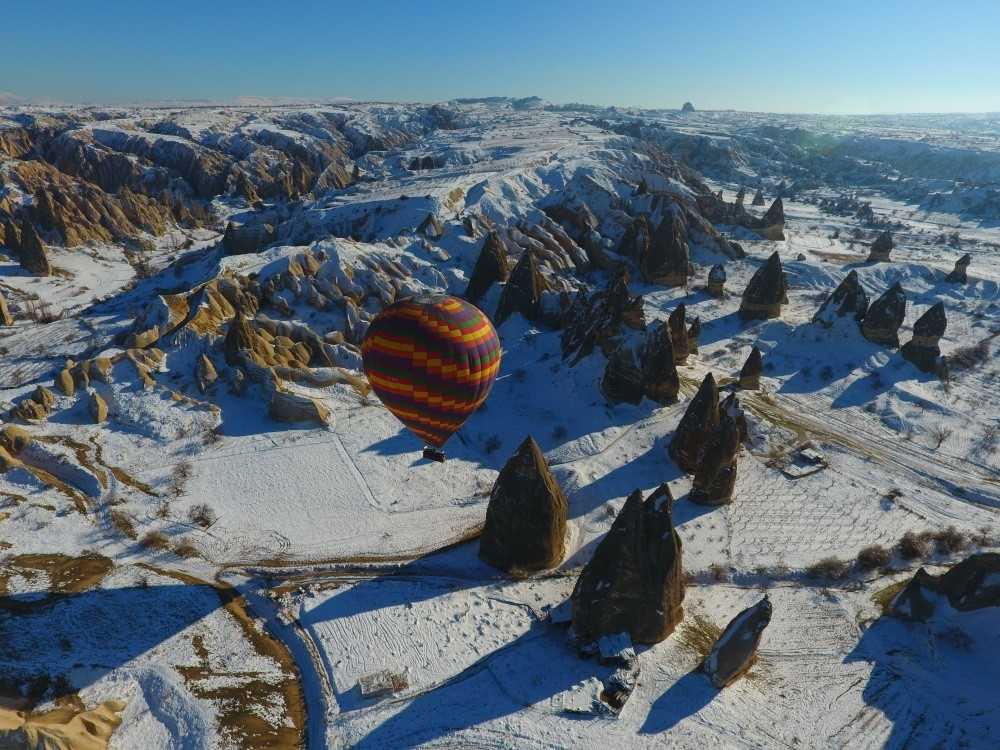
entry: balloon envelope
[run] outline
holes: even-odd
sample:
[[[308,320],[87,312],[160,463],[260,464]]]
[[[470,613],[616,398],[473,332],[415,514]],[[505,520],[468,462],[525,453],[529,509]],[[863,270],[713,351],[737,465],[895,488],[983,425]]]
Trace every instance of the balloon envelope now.
[[[429,445],[440,448],[450,437],[487,398],[500,367],[501,352],[499,339],[489,319],[475,305],[445,294],[401,300],[386,308],[372,321],[362,344],[362,354],[365,372],[372,387],[389,411]]]

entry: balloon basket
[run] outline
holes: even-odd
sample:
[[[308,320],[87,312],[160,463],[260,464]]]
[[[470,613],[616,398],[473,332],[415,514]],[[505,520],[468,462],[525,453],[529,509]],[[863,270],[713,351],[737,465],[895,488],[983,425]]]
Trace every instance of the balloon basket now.
[[[446,458],[445,453],[438,449],[427,446],[423,450],[423,458],[440,463],[444,462]]]

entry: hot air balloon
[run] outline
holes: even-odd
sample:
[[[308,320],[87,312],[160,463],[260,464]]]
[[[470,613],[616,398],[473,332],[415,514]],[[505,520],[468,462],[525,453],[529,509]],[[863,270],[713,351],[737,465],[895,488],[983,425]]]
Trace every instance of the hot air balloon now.
[[[401,300],[384,309],[371,323],[361,347],[365,372],[373,389],[390,412],[426,443],[424,457],[438,461],[444,461],[443,445],[487,398],[500,367],[501,346],[493,325],[479,309],[465,301],[448,295],[431,295]]]

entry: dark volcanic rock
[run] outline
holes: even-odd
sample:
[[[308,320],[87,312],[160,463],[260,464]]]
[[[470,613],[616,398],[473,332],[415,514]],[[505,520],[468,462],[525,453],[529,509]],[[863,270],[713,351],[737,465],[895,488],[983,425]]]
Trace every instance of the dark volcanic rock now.
[[[541,273],[534,252],[525,249],[503,289],[497,308],[495,317],[498,325],[507,320],[511,314],[518,312],[531,321],[537,320],[541,313],[541,294],[549,288]]]
[[[700,460],[695,472],[689,499],[693,502],[704,505],[724,505],[732,501],[737,472],[737,454],[740,442],[740,428],[735,418],[729,415],[726,410],[720,409],[720,422]]]
[[[600,385],[601,391],[611,404],[625,402],[637,405],[642,400],[643,394],[642,374],[636,360],[634,352],[630,346],[623,344],[618,347],[608,359]]]
[[[983,608],[1000,606],[1000,553],[979,553],[972,555],[951,567],[948,571],[939,576],[933,576],[921,568],[890,604],[890,613],[901,618],[922,621],[928,619],[934,612],[938,601],[944,597],[952,607],[960,611],[969,611]]]
[[[660,284],[667,286],[686,286],[690,267],[689,250],[682,220],[671,212],[667,212],[654,233],[646,254],[639,257],[639,264],[643,279],[649,283]]]
[[[686,305],[681,303],[668,315],[668,327],[673,345],[674,360],[676,364],[685,364],[689,353],[689,349],[686,319]]]
[[[778,252],[774,252],[763,265],[752,276],[743,294],[739,313],[744,320],[763,319],[780,317],[782,304],[787,300],[787,284]]]
[[[971,255],[966,254],[959,258],[956,262],[953,270],[947,275],[946,280],[951,283],[967,283],[967,271],[968,267],[971,263]]]
[[[714,297],[720,298],[725,295],[724,285],[727,279],[725,268],[722,264],[715,264],[710,270],[708,276],[708,282],[707,289],[709,294]]]
[[[692,320],[687,332],[688,349],[689,353],[697,353],[698,351],[700,334],[701,329],[700,318],[697,317]]]
[[[905,294],[899,282],[898,281],[870,306],[861,325],[862,334],[870,341],[895,347],[899,345],[898,336],[898,330],[905,318],[906,300]]]
[[[671,511],[673,499],[667,486],[663,485],[644,501],[640,490],[635,490],[628,498],[609,531],[580,575],[572,596],[573,629],[580,642],[590,643],[605,635],[627,633],[634,643],[649,644],[661,641],[671,633],[683,616],[684,585],[681,541],[673,526]]]
[[[697,393],[690,403],[672,439],[668,450],[670,455],[680,468],[690,473],[696,471],[703,453],[719,424],[719,397],[717,385],[711,371],[705,377]]]
[[[631,258],[637,262],[649,255],[652,239],[648,219],[644,214],[639,214],[632,222],[623,235],[618,247],[619,254]]]
[[[483,296],[494,283],[506,282],[510,276],[510,269],[505,245],[496,232],[490,232],[487,236],[475,265],[464,297],[475,304]]]
[[[643,299],[641,295],[630,295],[628,289],[629,275],[623,267],[610,280],[606,289],[589,295],[583,290],[578,292],[565,316],[561,344],[563,359],[573,356],[572,365],[591,353],[595,345],[599,345],[608,357],[616,349],[623,326],[643,331],[646,327],[643,309]]]
[[[762,633],[770,622],[772,614],[772,607],[766,594],[763,599],[755,605],[741,612],[729,623],[703,663],[702,667],[714,686],[720,689],[731,684],[748,671],[755,661],[757,651]]]
[[[568,501],[552,474],[538,444],[529,435],[503,467],[492,489],[479,549],[480,559],[502,570],[529,572],[556,567],[563,559]]]
[[[890,254],[894,246],[892,235],[887,229],[881,233],[871,246],[868,259],[869,262],[885,262],[890,260]]]
[[[758,390],[760,386],[760,377],[763,371],[762,353],[755,345],[751,351],[740,372],[738,384],[739,388],[743,390]]]
[[[660,404],[670,404],[676,402],[679,389],[679,378],[676,367],[669,328],[661,321],[648,328],[641,356],[642,389],[645,396]]]
[[[21,223],[20,232],[19,261],[21,266],[26,270],[36,275],[47,276],[51,274],[51,267],[48,260],[45,246],[34,226],[28,219],[24,218]]]
[[[826,327],[831,327],[836,319],[851,314],[856,321],[862,321],[868,309],[869,299],[862,286],[856,270],[852,270],[823,303],[813,318],[813,322],[817,322]]]
[[[758,188],[756,192],[752,201],[751,205],[757,207],[765,205],[765,201],[762,190],[761,188]]]
[[[912,339],[901,347],[901,355],[925,372],[935,372],[940,354],[939,341],[946,329],[947,323],[943,302],[937,302],[914,323]]]

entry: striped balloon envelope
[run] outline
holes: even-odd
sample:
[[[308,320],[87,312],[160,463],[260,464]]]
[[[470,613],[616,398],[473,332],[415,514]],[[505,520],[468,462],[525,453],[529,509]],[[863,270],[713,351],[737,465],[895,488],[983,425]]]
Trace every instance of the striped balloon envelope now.
[[[475,306],[461,299],[444,295],[412,297],[386,307],[371,323],[361,347],[365,372],[372,387],[389,411],[427,444],[439,449],[466,420],[487,398],[500,367],[501,349],[497,334],[489,319]]]

